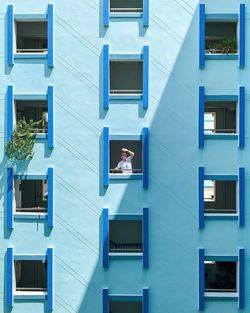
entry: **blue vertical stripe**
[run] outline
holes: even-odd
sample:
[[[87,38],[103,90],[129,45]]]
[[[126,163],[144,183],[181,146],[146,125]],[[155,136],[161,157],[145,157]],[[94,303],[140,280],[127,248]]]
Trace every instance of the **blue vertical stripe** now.
[[[199,310],[202,311],[204,310],[205,306],[204,299],[205,285],[204,278],[205,280],[204,265],[205,255],[204,248],[199,248]]]
[[[8,5],[7,10],[7,61],[9,65],[13,65],[14,63],[13,44],[13,38],[14,20],[13,9],[13,5]]]
[[[13,260],[14,250],[12,247],[8,247],[10,248],[7,248],[7,305],[10,310],[13,306]]]
[[[199,66],[201,69],[204,68],[205,64],[205,4],[200,4],[199,7]]]
[[[105,26],[109,26],[109,0],[103,0],[103,25]]]
[[[204,119],[205,101],[205,87],[203,86],[199,86],[199,119],[198,124],[199,122],[198,128],[199,126],[199,131],[198,135],[199,137],[198,139],[199,147],[202,148],[204,147]]]
[[[144,46],[143,49],[143,108],[146,109],[148,108],[149,102],[149,46]]]
[[[103,288],[103,313],[109,313],[109,292],[108,288]]]
[[[143,0],[143,25],[144,27],[148,27],[149,25],[149,0]]]
[[[149,289],[147,288],[143,288],[143,313],[148,313],[149,311]]]
[[[245,4],[240,4],[240,22],[239,29],[240,27],[239,34],[240,38],[239,39],[239,67],[242,68],[245,66]]]
[[[13,229],[13,168],[7,168],[7,228],[9,229]]]
[[[104,45],[103,50],[103,107],[104,109],[108,109],[109,107],[109,75],[110,77],[109,70],[109,45]]]
[[[148,268],[149,264],[149,215],[148,208],[143,208],[143,268]]]
[[[48,20],[48,26],[47,30],[48,34],[47,33],[48,39],[48,65],[49,67],[53,67],[54,65],[54,55],[53,38],[53,4],[48,4],[47,14]]]
[[[239,89],[239,148],[243,148],[245,143],[245,87],[242,87],[242,85]]]
[[[53,261],[54,257],[53,248],[48,248],[47,251],[47,291],[47,306],[49,311],[52,311],[54,308],[54,292],[53,287],[54,289],[53,283],[53,279],[54,279],[53,275],[54,268],[53,270],[54,263],[53,265],[54,259]]]
[[[104,210],[103,208],[103,266],[104,268],[108,268],[109,264],[109,211],[106,207]]]
[[[239,168],[239,226],[242,227],[244,226],[244,214],[245,208],[244,210],[245,202],[245,171],[243,167]]]
[[[203,228],[204,226],[204,167],[199,167],[198,170],[198,184],[199,202],[199,228]]]
[[[109,129],[108,127],[104,127],[103,132],[103,184],[106,188],[109,184]]]
[[[13,105],[14,107],[13,100],[13,86],[11,86],[9,85],[7,89],[7,140],[8,142],[11,141],[13,129]]]
[[[240,248],[239,251],[239,309],[245,309],[245,250],[242,248]]]
[[[48,176],[47,180],[48,188],[48,225],[49,227],[53,227],[54,225],[54,170],[51,166],[48,170],[47,176]]]
[[[149,175],[148,170],[149,164],[149,155],[148,157],[149,151],[149,132],[148,128],[144,127],[143,130],[143,137],[142,135],[143,141],[142,139],[143,143],[143,188],[148,188],[149,180]]]
[[[47,94],[48,100],[48,148],[51,149],[54,147],[54,99],[54,95],[53,86],[48,86],[48,96]]]

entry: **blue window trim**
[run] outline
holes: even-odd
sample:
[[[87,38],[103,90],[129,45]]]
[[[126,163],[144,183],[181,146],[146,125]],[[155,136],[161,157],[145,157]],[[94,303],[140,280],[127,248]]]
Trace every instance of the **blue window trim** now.
[[[208,60],[238,60],[239,57],[238,54],[227,54],[229,55],[225,54],[205,54],[205,59]]]
[[[149,131],[147,127],[144,127],[143,130],[143,136],[142,140],[143,146],[143,183],[143,188],[148,188],[149,182],[149,175],[148,171],[149,163],[149,156],[148,158],[149,150]]]
[[[10,84],[7,88],[7,139],[8,143],[10,141],[12,137],[13,127],[13,101],[14,103],[13,96],[13,86],[11,85]]]
[[[241,248],[239,250],[239,300],[238,298],[239,304],[238,302],[239,309],[245,309],[245,249]]]
[[[14,248],[12,247],[8,247],[7,250],[7,305],[9,309],[12,309],[14,304],[13,289],[13,268],[14,252]]]
[[[48,285],[47,292],[47,306],[49,311],[52,311],[54,307],[54,266],[54,249],[52,248],[48,248],[47,251],[47,287]]]
[[[198,170],[198,185],[199,203],[199,228],[204,228],[204,167],[199,167]]]
[[[48,28],[47,27],[48,35],[47,33],[48,41],[48,66],[50,67],[54,67],[54,55],[53,38],[53,18],[54,12],[53,14],[54,9],[53,8],[53,4],[48,4],[47,10]]]
[[[199,7],[199,68],[202,69],[204,68],[205,64],[205,4],[200,4]]]
[[[109,313],[109,289],[107,288],[103,288],[103,313]]]
[[[149,266],[149,211],[147,207],[144,207],[143,210],[143,268],[148,268]]]
[[[205,180],[209,180],[226,181],[238,181],[238,175],[230,175],[224,174],[226,175],[222,174],[224,175],[216,174],[207,174],[209,175],[205,175],[204,178]]]
[[[8,65],[12,66],[14,63],[13,44],[13,38],[14,24],[13,5],[8,5],[7,8],[7,59]]]
[[[240,4],[240,7],[239,30],[240,28],[239,33],[239,68],[244,68],[245,64],[245,14],[245,4]]]
[[[202,148],[204,147],[204,118],[205,100],[205,87],[203,86],[199,86],[199,130],[198,134],[199,138],[198,141],[199,147]]]
[[[149,0],[143,0],[143,25],[144,27],[148,27],[149,25]]]
[[[103,211],[103,268],[108,268],[109,266],[109,212],[108,208],[104,208]]]
[[[199,311],[204,311],[205,307],[205,299],[204,295],[205,291],[205,280],[204,282],[205,276],[204,262],[205,260],[205,252],[204,248],[199,248],[199,252],[198,250],[199,256]]]
[[[47,174],[48,193],[48,211],[47,216],[48,222],[48,226],[52,228],[53,226],[54,228],[54,168],[49,166]]]
[[[106,110],[109,108],[109,103],[114,101],[137,100],[141,100],[142,102],[143,109],[147,109],[149,105],[149,46],[143,46],[142,54],[109,54],[109,45],[104,45],[103,48],[103,109]],[[143,83],[143,93],[140,95],[116,95],[110,94],[110,66],[109,62],[113,60],[142,60],[143,64],[143,75],[142,79]]]
[[[7,228],[11,230],[13,229],[13,168],[8,167],[7,170]]]
[[[239,148],[243,148],[245,143],[244,141],[245,137],[245,87],[241,86],[240,88],[239,86],[239,144],[238,142]]]
[[[143,288],[143,313],[149,313],[149,288]]]
[[[244,215],[245,208],[244,210],[245,202],[245,169],[242,167],[240,167],[239,170],[239,226],[242,227],[244,226]]]
[[[238,101],[239,97],[238,95],[205,95],[205,102],[214,101]]]
[[[103,0],[103,25],[107,27],[108,25],[109,27],[109,18],[110,18],[109,14],[110,10],[109,5],[109,0]]]
[[[53,149],[54,147],[54,91],[53,86],[48,86],[47,94],[48,108],[48,147],[49,149]]]
[[[108,187],[109,183],[109,140],[110,142],[109,135],[109,127],[104,127],[103,132],[103,183],[104,187]]]

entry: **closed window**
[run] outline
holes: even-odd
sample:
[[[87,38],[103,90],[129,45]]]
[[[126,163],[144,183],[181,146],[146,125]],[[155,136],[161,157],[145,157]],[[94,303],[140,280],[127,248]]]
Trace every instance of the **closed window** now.
[[[128,301],[130,302],[120,301],[110,301],[109,304],[109,313],[142,313],[142,302],[136,302]]]

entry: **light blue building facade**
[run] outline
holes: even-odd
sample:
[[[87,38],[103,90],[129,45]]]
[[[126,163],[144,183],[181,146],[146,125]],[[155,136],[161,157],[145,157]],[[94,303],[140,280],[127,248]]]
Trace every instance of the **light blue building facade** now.
[[[4,0],[0,8],[1,69],[0,102],[0,207],[1,219],[0,246],[1,250],[0,275],[1,312],[112,313],[197,312],[202,311],[227,313],[250,311],[249,280],[249,176],[250,139],[249,78],[250,42],[247,37],[250,29],[248,1],[147,0],[125,1],[120,0],[46,1]],[[31,161],[12,161],[6,156],[5,149],[17,121],[23,118],[45,119],[45,123],[37,136]],[[120,169],[121,155],[125,151],[126,159]]]

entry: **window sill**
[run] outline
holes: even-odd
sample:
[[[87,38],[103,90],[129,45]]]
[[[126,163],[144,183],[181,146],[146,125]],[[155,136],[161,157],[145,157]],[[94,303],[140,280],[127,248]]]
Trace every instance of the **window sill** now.
[[[49,134],[43,133],[45,134],[41,133],[37,133],[39,134],[36,134],[36,139],[47,139],[48,135]]]
[[[109,94],[109,99],[112,100],[142,100],[143,96],[142,94]]]
[[[232,214],[224,213],[226,214],[220,213],[205,213],[204,215],[206,219],[211,220],[238,220],[239,217],[238,214]]]
[[[14,299],[25,300],[31,300],[35,299],[38,300],[42,300],[46,299],[47,295],[47,292],[37,292],[27,291],[23,291],[21,292],[14,292]]]
[[[30,219],[43,220],[47,219],[47,213],[14,213],[14,219]]]
[[[205,54],[205,59],[220,60],[238,60],[238,54]]]
[[[142,179],[143,175],[144,174],[109,174],[109,178],[113,180],[137,180]]]
[[[204,293],[205,298],[212,299],[237,299],[238,297],[238,293],[236,292],[224,292],[226,293],[222,292],[205,292],[205,295]]]
[[[15,53],[14,55],[14,59],[46,59],[48,55],[48,53]]]
[[[113,18],[141,18],[143,16],[143,12],[117,12],[113,13],[115,12],[110,12],[110,16],[111,20]]]
[[[127,258],[141,258],[143,257],[143,253],[109,253],[109,257],[112,258],[120,259]]]
[[[205,139],[238,139],[238,134],[204,134]]]

